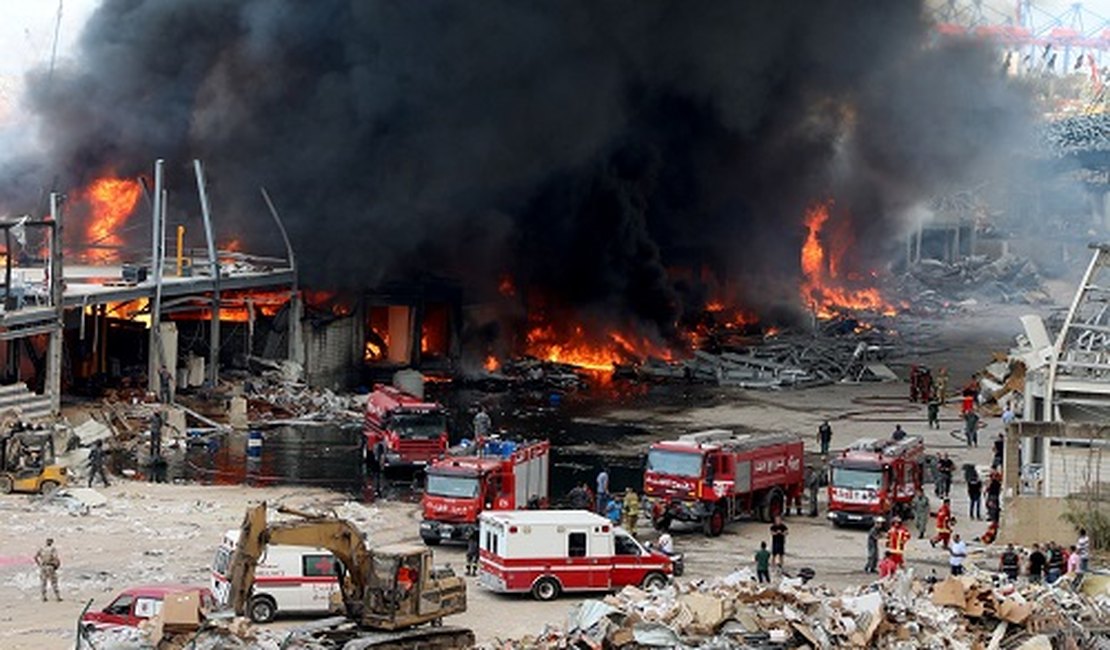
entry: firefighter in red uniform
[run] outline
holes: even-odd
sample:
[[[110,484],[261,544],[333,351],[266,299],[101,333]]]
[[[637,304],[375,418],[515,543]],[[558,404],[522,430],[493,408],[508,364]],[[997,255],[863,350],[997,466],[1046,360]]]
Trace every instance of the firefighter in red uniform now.
[[[887,537],[887,550],[892,560],[900,569],[904,564],[904,553],[905,547],[910,538],[910,534],[903,524],[900,517],[894,517],[889,531]]]
[[[937,533],[935,537],[931,538],[930,543],[935,547],[937,543],[941,544],[942,548],[948,548],[951,535],[951,529],[952,521],[950,505],[950,500],[946,498],[937,513],[936,518],[936,525]]]

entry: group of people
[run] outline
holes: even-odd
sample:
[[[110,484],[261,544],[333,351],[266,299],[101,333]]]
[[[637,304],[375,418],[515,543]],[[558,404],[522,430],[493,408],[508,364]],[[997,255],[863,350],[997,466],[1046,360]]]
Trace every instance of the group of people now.
[[[771,542],[771,548],[768,552],[766,541],[762,541],[754,556],[757,579],[759,583],[770,583],[770,569],[772,565],[776,566],[781,573],[784,563],[786,537],[788,533],[788,528],[783,522],[781,517],[776,517],[770,528]]]
[[[615,525],[622,525],[629,533],[635,533],[641,510],[641,502],[639,496],[632,487],[627,487],[620,498],[610,493],[608,471],[602,468],[596,478],[596,493],[584,482],[574,487],[567,495],[567,501],[570,509],[592,510],[608,518]]]

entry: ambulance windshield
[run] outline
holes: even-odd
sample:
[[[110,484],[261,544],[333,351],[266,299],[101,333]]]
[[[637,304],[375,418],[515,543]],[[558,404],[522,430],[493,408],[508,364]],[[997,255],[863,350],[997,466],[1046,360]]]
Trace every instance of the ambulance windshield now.
[[[882,473],[878,470],[855,469],[840,467],[834,467],[832,471],[832,485],[836,487],[856,489],[872,489],[877,490],[881,487],[882,479]]]
[[[657,449],[653,449],[649,451],[647,462],[647,470],[667,475],[690,477],[698,477],[702,475],[703,458],[700,453],[681,452]]]
[[[456,498],[473,498],[478,495],[479,485],[477,477],[442,475],[428,473],[427,478],[426,492],[431,495]]]

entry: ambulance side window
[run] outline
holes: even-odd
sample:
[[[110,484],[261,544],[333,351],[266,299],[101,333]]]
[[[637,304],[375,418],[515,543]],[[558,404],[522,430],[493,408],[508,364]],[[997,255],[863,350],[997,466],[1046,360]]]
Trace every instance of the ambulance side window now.
[[[486,537],[484,546],[486,550],[496,555],[498,552],[498,536],[491,531],[486,531]]]
[[[587,538],[586,533],[582,532],[568,533],[568,557],[585,557],[587,553]]]

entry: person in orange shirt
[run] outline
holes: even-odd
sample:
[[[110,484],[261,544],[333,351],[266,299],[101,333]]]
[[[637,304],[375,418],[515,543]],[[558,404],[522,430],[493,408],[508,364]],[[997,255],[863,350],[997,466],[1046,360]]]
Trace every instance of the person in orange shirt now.
[[[950,500],[946,498],[938,511],[936,518],[937,535],[930,540],[931,545],[935,547],[937,543],[941,544],[942,548],[948,548],[951,535],[951,525],[952,521],[950,504]]]
[[[887,552],[897,567],[901,567],[904,563],[904,551],[910,537],[910,534],[903,524],[900,517],[894,517],[892,524],[887,536]]]

